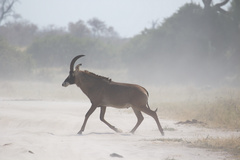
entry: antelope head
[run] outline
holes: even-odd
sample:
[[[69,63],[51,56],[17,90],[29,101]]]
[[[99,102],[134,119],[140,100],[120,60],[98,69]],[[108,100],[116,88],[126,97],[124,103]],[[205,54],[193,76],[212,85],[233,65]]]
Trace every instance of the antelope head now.
[[[80,58],[84,56],[85,55],[79,55],[75,57],[74,57],[71,62],[70,65],[70,69],[68,77],[66,78],[62,84],[63,87],[67,87],[68,85],[75,84],[75,77],[74,68],[73,70],[75,62]],[[81,64],[79,64],[78,66],[77,64],[75,71],[79,71],[79,66],[81,66]]]

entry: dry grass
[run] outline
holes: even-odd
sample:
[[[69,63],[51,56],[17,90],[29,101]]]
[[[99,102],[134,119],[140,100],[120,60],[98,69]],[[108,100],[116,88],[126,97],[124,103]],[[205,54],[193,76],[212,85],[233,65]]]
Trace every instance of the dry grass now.
[[[223,150],[230,153],[235,157],[238,159],[240,159],[240,137],[232,137],[230,138],[206,138],[198,140],[194,142],[192,142],[192,145],[195,147],[208,148],[216,150]]]
[[[161,89],[157,89],[155,88],[151,89],[152,93],[150,96],[152,96],[151,101],[151,106],[158,107],[158,111],[161,118],[174,119],[178,121],[182,121],[196,119],[203,122],[207,124],[207,127],[216,128],[222,128],[230,130],[235,130],[240,131],[240,88],[207,88],[185,87],[164,87]],[[210,149],[219,150],[225,151],[231,153],[236,159],[240,159],[240,137],[222,138],[211,138],[207,137],[207,138],[196,140],[198,141],[191,142],[191,145],[195,147],[201,147]]]
[[[168,87],[170,88],[157,89],[153,89],[150,97],[153,96],[150,100],[152,106],[160,108],[158,109],[160,117],[164,118],[180,120],[189,120],[196,119],[203,122],[207,123],[209,127],[217,127],[229,129],[240,129],[240,89],[236,88],[225,88],[211,89],[188,87]]]

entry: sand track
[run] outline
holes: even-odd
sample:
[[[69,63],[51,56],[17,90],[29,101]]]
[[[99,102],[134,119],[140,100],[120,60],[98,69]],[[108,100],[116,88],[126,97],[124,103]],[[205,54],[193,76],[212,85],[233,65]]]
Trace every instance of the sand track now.
[[[203,127],[190,125],[177,125],[175,121],[159,119],[165,131],[165,137],[161,136],[154,121],[151,117],[144,115],[145,119],[134,135],[128,133],[136,123],[136,118],[131,110],[119,110],[111,108],[107,109],[106,118],[110,123],[123,130],[123,133],[115,133],[99,120],[99,110],[95,111],[88,121],[85,132],[81,135],[76,134],[79,130],[82,124],[85,114],[89,108],[90,104],[86,102],[70,102],[27,100],[15,100],[8,99],[0,101],[0,159],[9,160],[22,159],[51,160],[53,159],[62,160],[83,160],[132,159],[143,160],[148,159],[159,160],[190,160],[194,159],[215,160],[231,159],[231,155],[225,152],[189,147],[188,142],[206,137],[224,137],[239,136],[240,132],[233,132],[209,129]]]

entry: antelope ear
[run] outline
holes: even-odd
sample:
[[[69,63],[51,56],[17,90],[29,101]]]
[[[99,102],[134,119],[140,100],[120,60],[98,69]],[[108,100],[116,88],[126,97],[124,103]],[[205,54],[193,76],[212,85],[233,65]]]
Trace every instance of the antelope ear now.
[[[81,70],[78,68],[83,65],[82,64],[78,64],[75,68],[76,72],[77,71]]]

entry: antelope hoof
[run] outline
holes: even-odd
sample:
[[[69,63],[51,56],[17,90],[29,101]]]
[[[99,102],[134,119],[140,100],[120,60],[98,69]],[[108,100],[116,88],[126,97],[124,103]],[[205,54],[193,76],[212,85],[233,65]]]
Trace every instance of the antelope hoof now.
[[[123,131],[120,129],[115,128],[114,130],[118,133],[122,133]]]
[[[164,136],[164,132],[162,130],[161,132],[162,136]]]
[[[82,131],[80,131],[76,134],[82,135]]]

